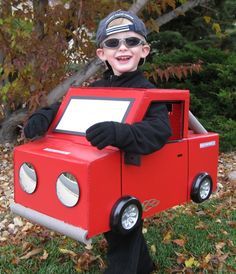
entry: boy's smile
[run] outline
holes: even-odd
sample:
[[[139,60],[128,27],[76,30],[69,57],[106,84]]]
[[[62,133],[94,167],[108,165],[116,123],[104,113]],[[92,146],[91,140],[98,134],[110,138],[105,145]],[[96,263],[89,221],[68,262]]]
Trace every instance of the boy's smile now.
[[[121,41],[119,46],[116,48],[111,48],[103,47],[97,49],[97,54],[99,58],[103,61],[107,61],[110,65],[115,75],[120,75],[126,72],[134,71],[137,69],[140,59],[145,57],[149,54],[150,48],[148,44],[140,44],[136,46],[132,47],[128,47],[124,41]],[[145,41],[142,36],[132,31],[128,31],[126,32],[122,32],[110,35],[105,41],[112,38],[123,39],[131,37],[135,37]]]

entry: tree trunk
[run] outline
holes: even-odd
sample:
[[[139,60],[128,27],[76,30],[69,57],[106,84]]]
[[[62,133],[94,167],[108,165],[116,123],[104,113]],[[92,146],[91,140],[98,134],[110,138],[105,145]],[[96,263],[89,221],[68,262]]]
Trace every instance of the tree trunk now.
[[[0,127],[0,143],[7,143],[7,142],[11,143],[15,141],[20,129],[19,125],[26,119],[27,115],[27,111],[25,108],[24,110],[20,110],[15,112],[10,116],[6,119],[4,120]]]
[[[59,100],[66,93],[68,89],[71,85],[78,86],[79,86],[85,81],[93,75],[101,68],[103,63],[97,58],[94,58],[92,61],[87,64],[79,71],[68,78],[52,90],[48,95],[46,99],[48,105],[49,105]]]

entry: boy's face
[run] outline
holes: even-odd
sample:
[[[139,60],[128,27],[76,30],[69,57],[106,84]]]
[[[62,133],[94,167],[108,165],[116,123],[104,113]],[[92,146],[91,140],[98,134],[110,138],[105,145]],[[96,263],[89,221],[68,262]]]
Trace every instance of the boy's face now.
[[[137,69],[139,62],[141,58],[145,58],[150,52],[150,48],[148,44],[140,44],[134,47],[129,47],[125,45],[124,41],[122,41],[117,48],[108,48],[106,47],[98,48],[96,52],[98,57],[103,61],[107,61],[110,64],[115,75],[120,75],[126,72],[134,71]],[[112,38],[123,39],[131,37],[135,37],[145,41],[142,36],[132,31],[128,31],[126,32],[122,32],[111,35],[103,41],[103,42]]]

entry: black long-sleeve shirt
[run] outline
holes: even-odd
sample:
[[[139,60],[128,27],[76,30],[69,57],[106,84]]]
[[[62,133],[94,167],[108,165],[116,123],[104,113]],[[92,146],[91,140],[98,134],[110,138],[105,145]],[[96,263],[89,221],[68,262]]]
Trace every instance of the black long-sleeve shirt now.
[[[126,152],[130,152],[140,154],[148,154],[160,149],[167,141],[171,133],[169,124],[168,113],[166,105],[162,103],[152,103],[147,112],[145,116],[143,121],[135,123],[131,125],[127,124],[115,124],[116,128],[116,140],[115,145]],[[110,70],[105,72],[103,78],[91,84],[92,87],[110,87],[143,88],[152,89],[156,87],[145,78],[142,72],[138,70],[130,72],[124,73],[119,76],[114,75]]]

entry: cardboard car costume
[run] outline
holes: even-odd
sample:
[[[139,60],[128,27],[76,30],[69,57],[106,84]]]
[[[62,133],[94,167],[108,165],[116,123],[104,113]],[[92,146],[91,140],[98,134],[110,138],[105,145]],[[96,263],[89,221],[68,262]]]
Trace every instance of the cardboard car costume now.
[[[11,204],[12,211],[32,221],[71,237],[83,243],[89,243],[92,237],[111,229],[120,233],[128,233],[139,223],[142,218],[148,218],[156,213],[191,200],[199,203],[208,199],[212,192],[216,190],[217,182],[218,134],[205,132],[197,133],[189,128],[189,92],[184,90],[139,89],[113,88],[85,88],[71,87],[64,99],[54,120],[45,136],[41,138],[15,148],[14,153],[14,200]],[[160,150],[148,155],[136,155],[124,152],[115,147],[109,146],[102,150],[92,146],[85,138],[86,129],[97,122],[112,121],[131,124],[142,120],[149,106],[153,101],[167,103],[172,133],[167,144]]]

